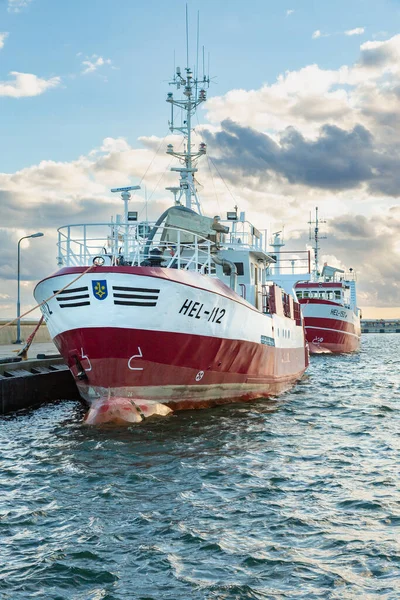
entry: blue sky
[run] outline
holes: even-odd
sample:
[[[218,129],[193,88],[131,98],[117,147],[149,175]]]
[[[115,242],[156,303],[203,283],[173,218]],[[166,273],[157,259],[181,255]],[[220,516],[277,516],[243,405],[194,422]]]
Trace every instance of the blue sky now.
[[[0,127],[7,150],[2,157],[1,170],[10,172],[44,159],[70,160],[100,144],[103,138],[124,136],[134,145],[140,135],[165,135],[167,112],[163,104],[167,80],[172,73],[174,48],[184,61],[185,51],[184,22],[186,1],[138,0],[69,0],[65,2],[50,0],[33,0],[18,12],[8,12],[8,2],[0,2],[0,31],[10,32],[0,55],[0,80],[7,80],[9,72],[33,73],[42,78],[61,77],[61,85],[42,95],[31,98],[1,98]],[[210,52],[212,73],[217,77],[209,95],[221,95],[234,88],[256,89],[264,82],[272,83],[280,73],[317,62],[321,68],[335,68],[355,60],[359,52],[360,39],[369,39],[383,31],[386,37],[394,34],[400,18],[400,6],[398,2],[384,0],[318,1],[275,2],[266,0],[204,0],[200,3],[188,0],[193,58],[195,47],[195,21],[200,7],[201,41]],[[112,61],[112,67],[107,65],[90,74],[82,75],[82,61],[94,54]],[[364,26],[365,35],[345,36],[342,32]],[[312,39],[313,32],[318,30],[331,36]],[[287,10],[295,10],[288,17]]]
[[[400,211],[397,191],[400,187],[400,0],[273,1],[269,0],[189,0],[191,62],[195,61],[197,12],[200,8],[200,42],[211,55],[211,75],[215,77],[208,93],[209,100],[199,114],[209,152],[226,182],[211,180],[207,161],[200,164],[199,178],[205,211],[211,215],[232,209],[232,196],[259,228],[285,225],[289,244],[303,248],[308,241],[308,214],[317,204],[327,221],[327,238],[322,247],[323,258],[342,268],[354,267],[359,273],[359,300],[366,316],[400,316]],[[185,0],[67,0],[0,0],[0,301],[0,315],[13,315],[16,291],[16,244],[20,236],[41,229],[46,236],[23,244],[41,250],[25,254],[23,265],[23,309],[32,305],[32,285],[55,268],[55,230],[62,225],[96,218],[106,220],[117,210],[109,187],[137,183],[152,162],[144,183],[150,191],[152,218],[170,202],[163,187],[174,182],[168,172],[168,158],[160,151],[153,162],[155,150],[167,144],[169,108],[165,100],[176,51],[176,64],[185,65]]]

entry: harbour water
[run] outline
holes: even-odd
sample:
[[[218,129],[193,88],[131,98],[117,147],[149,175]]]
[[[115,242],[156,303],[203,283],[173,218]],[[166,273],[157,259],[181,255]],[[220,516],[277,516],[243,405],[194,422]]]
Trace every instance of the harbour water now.
[[[50,600],[147,600],[338,599],[398,599],[400,595],[400,394],[400,335],[363,335],[361,352],[353,355],[313,357],[307,377],[292,391],[278,401],[265,401],[176,414],[147,421],[127,429],[86,428],[81,425],[83,410],[77,402],[62,402],[3,419],[0,425],[0,599],[20,600],[35,598]]]

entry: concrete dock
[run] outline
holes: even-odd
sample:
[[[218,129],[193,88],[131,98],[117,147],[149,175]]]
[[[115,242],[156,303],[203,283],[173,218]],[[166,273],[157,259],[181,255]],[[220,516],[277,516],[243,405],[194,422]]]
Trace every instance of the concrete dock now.
[[[361,329],[362,333],[400,333],[400,319],[361,319]]]
[[[0,345],[0,414],[5,414],[51,401],[61,399],[81,399],[73,378],[67,366],[52,342],[33,343],[29,349],[28,360],[17,361],[17,352],[23,348],[23,344],[19,345],[12,344]]]
[[[12,345],[17,337],[17,324],[15,323],[2,327],[11,320],[2,318],[0,321],[0,348],[6,345]],[[38,323],[38,320],[34,320],[22,319],[20,330],[21,339],[25,341],[33,331]],[[52,343],[51,338],[46,325],[43,322],[35,336],[35,343]]]
[[[39,353],[43,354],[47,354],[58,355],[58,351],[54,344],[50,341],[47,342],[33,343],[32,344],[29,349],[28,356],[30,358],[35,358]],[[8,357],[15,357],[20,350],[24,347],[24,343],[20,344],[6,343],[8,344],[0,344],[0,359]]]

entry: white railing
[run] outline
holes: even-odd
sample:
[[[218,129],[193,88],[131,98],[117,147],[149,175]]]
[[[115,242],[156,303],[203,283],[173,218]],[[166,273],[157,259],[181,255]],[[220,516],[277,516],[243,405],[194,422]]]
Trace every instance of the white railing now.
[[[89,266],[95,261],[98,265],[123,266],[158,266],[188,270],[211,274],[216,272],[211,256],[212,249],[216,247],[213,242],[197,234],[184,229],[162,225],[155,227],[154,223],[145,222],[132,224],[116,223],[103,223],[68,225],[58,229],[58,266]]]
[[[275,257],[275,262],[268,267],[267,273],[272,275],[277,274],[286,275],[309,274],[311,273],[311,262],[310,251],[306,250],[306,251],[300,250],[302,251],[289,251],[271,252],[271,256]]]
[[[357,278],[356,273],[353,269],[352,271],[347,271],[343,274],[338,274],[340,275],[339,280],[344,282],[357,281]]]
[[[239,221],[221,220],[221,224],[230,228],[229,233],[221,234],[221,245],[239,250],[242,249],[267,252],[266,242],[267,238],[267,230],[258,230],[249,221]]]

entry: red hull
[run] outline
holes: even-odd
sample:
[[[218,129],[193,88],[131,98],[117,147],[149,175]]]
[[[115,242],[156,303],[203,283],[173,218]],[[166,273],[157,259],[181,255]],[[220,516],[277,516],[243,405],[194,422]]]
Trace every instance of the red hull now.
[[[252,342],[178,333],[131,329],[109,328],[81,328],[59,334],[54,341],[73,372],[82,396],[90,402],[93,398],[103,395],[108,391],[113,395],[161,402],[175,409],[199,408],[227,402],[248,400],[259,397],[275,396],[289,389],[304,373],[308,361],[303,348],[282,349]],[[83,380],[77,377],[81,366],[85,371]],[[84,347],[84,357],[80,351]]]
[[[348,322],[332,319],[326,319],[315,317],[304,317],[306,336],[309,345],[310,353],[314,354],[325,353],[347,353],[357,351],[360,345],[360,336],[353,324]]]

